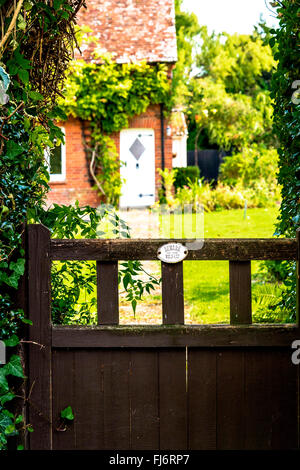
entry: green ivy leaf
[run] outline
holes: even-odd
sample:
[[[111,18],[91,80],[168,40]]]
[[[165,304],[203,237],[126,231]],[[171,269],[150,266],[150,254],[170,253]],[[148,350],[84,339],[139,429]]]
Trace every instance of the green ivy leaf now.
[[[1,412],[0,413],[0,434],[3,433],[4,433],[8,426],[10,426],[12,423],[12,419],[4,412],[5,410]]]
[[[24,378],[24,375],[20,357],[16,355],[13,355],[10,360],[3,368],[5,370],[5,374],[8,375],[12,375],[17,377]]]
[[[74,420],[74,416],[71,406],[66,407],[64,410],[61,411],[61,417],[64,419],[70,420],[70,421]]]
[[[1,391],[5,393],[9,391],[9,388],[4,367],[0,368],[0,393]]]
[[[15,394],[11,392],[8,392],[3,395],[0,395],[0,403],[2,406],[7,402],[11,401],[15,396]]]
[[[4,341],[5,345],[8,347],[14,347],[18,345],[19,343],[19,339],[16,335],[12,335],[11,337],[5,340]]]
[[[20,145],[17,143],[13,141],[8,141],[6,145],[7,153],[8,156],[12,159],[21,154],[24,152],[24,148]]]
[[[9,266],[10,269],[15,272],[15,274],[19,275],[20,276],[24,274],[25,268],[25,259],[21,258],[15,262],[11,262]]]
[[[15,425],[12,423],[10,424],[6,427],[4,431],[6,435],[15,435],[17,432]]]
[[[23,417],[20,413],[20,415],[18,415],[15,421],[16,424],[21,424],[23,421]]]

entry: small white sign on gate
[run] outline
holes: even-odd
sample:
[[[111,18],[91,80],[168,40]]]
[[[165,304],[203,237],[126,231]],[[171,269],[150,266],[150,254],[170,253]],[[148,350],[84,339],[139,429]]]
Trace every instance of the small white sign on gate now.
[[[167,243],[169,244],[162,245],[158,250],[157,255],[160,260],[167,263],[176,263],[181,261],[185,259],[188,253],[188,249],[183,245],[180,243]]]

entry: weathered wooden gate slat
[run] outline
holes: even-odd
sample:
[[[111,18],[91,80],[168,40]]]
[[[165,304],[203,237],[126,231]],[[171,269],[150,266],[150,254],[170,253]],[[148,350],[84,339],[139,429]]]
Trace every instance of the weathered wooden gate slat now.
[[[130,383],[129,379],[130,369],[130,352],[127,350],[123,351],[117,350],[112,350],[102,353],[105,358],[103,373],[104,405],[104,449],[116,449],[125,450],[131,448],[130,409]]]
[[[234,325],[248,325],[252,323],[251,293],[251,265],[250,261],[230,261],[229,264],[230,279],[229,283],[230,287],[230,323]]]
[[[104,447],[104,441],[105,437],[104,428],[104,389],[102,380],[103,356],[99,350],[85,351],[74,350],[74,361],[73,372],[74,390],[72,399],[69,403],[72,407],[76,416],[75,422],[68,424],[66,433],[74,434],[75,446],[77,450],[83,449],[92,450]],[[64,406],[69,405],[65,399]],[[67,351],[67,355],[73,351]]]
[[[163,262],[161,263],[162,277],[162,306],[163,324],[169,325],[184,324],[184,303],[183,280],[183,263],[169,264]]]
[[[31,319],[29,357],[30,420],[35,430],[30,437],[30,449],[155,449],[266,449],[297,448],[299,444],[299,368],[291,363],[291,342],[300,338],[299,320],[295,325],[251,325],[251,281],[250,262],[254,259],[299,259],[299,246],[295,240],[206,240],[202,250],[190,251],[189,259],[224,259],[230,262],[231,325],[184,325],[184,308],[182,263],[162,266],[163,326],[122,326],[118,324],[118,261],[129,259],[156,259],[156,250],[164,241],[102,240],[50,240],[49,231],[41,226],[29,226],[28,233],[29,258],[28,263],[29,315]],[[88,327],[52,325],[50,321],[50,259],[97,260],[98,325]],[[74,422],[67,423],[61,422],[60,413],[66,406],[71,406],[75,415]]]
[[[52,356],[52,393],[55,398],[53,401],[53,426],[52,430],[53,438],[53,448],[58,450],[63,449],[72,450],[76,450],[76,432],[74,432],[74,425],[73,423],[68,426],[67,430],[64,430],[65,424],[60,418],[60,412],[68,406],[71,406],[74,410],[76,387],[79,379],[78,372],[81,373],[76,369],[75,356],[76,352],[73,350],[69,351],[63,350],[58,351],[54,350]],[[80,413],[80,409],[77,406],[77,413]],[[78,417],[77,416],[76,423],[77,424]]]
[[[240,449],[244,449],[244,432],[245,410],[246,406],[244,394],[244,350],[238,352],[230,350],[220,350],[217,354],[217,385],[216,396],[217,418],[216,422],[217,432],[217,449],[223,450]]]
[[[217,379],[217,352],[212,349],[201,349],[189,348],[188,351],[188,448],[194,450],[213,450],[217,449],[217,433],[216,429],[217,409],[216,395]]]
[[[131,424],[131,448],[138,450],[160,449],[159,435],[160,437],[159,406],[159,354],[156,350],[142,349],[131,351],[130,366],[130,394]]]
[[[119,323],[119,319],[118,274],[118,261],[106,262],[101,262],[97,261],[97,302],[98,324],[114,325]]]
[[[256,449],[295,449],[299,446],[298,437],[298,406],[299,394],[295,391],[299,385],[299,380],[298,376],[299,368],[292,364],[289,349],[271,349],[261,350],[245,350],[245,409],[246,413],[245,422],[245,448]]]
[[[188,445],[187,434],[187,412],[186,355],[186,350],[182,348],[175,350],[159,350],[159,400],[160,432],[160,449],[176,450],[187,449]]]

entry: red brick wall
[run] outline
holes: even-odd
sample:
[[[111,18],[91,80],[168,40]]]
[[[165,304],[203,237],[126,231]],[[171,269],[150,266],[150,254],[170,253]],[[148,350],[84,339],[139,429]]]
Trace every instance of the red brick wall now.
[[[68,205],[74,204],[77,199],[81,206],[86,205],[97,206],[99,203],[99,199],[96,191],[92,189],[84,149],[82,143],[81,126],[79,120],[71,118],[66,122],[61,124],[65,130],[66,154],[66,178],[65,182],[56,182],[50,183],[51,191],[48,193],[47,204],[55,203]]]
[[[92,189],[88,169],[86,158],[82,142],[81,128],[79,120],[73,118],[62,124],[65,129],[66,135],[66,181],[62,183],[50,183],[51,190],[49,193],[47,203],[70,204],[74,204],[77,199],[81,206],[88,204],[96,207],[100,201],[96,190]],[[161,132],[160,109],[160,105],[153,105],[148,108],[146,112],[131,119],[129,128],[147,128],[154,129],[155,135],[155,155],[156,177],[156,197],[160,184],[160,178],[157,169],[162,167],[161,154]],[[165,119],[165,168],[172,168],[172,137],[166,136],[166,128],[168,123]],[[119,153],[119,133],[110,135],[114,140]]]

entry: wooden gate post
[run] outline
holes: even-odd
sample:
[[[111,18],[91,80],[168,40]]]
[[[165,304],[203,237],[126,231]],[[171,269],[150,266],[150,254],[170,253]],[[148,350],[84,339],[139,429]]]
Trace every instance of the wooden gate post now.
[[[29,328],[29,423],[33,426],[34,432],[30,434],[30,450],[48,450],[52,448],[52,424],[51,369],[51,315],[50,311],[51,305],[51,291],[50,232],[44,225],[28,225],[28,308],[29,318],[33,323]]]

